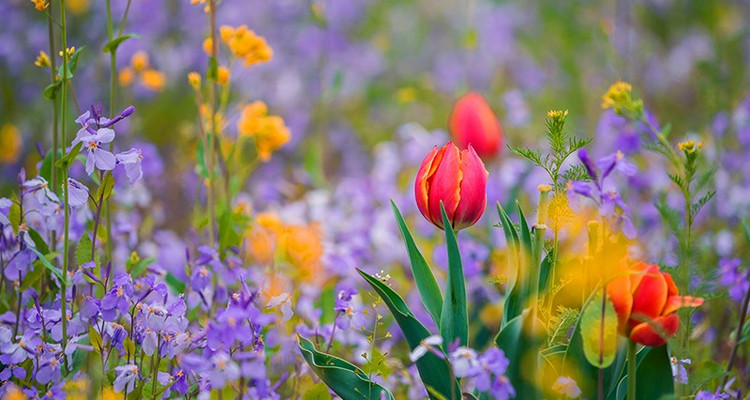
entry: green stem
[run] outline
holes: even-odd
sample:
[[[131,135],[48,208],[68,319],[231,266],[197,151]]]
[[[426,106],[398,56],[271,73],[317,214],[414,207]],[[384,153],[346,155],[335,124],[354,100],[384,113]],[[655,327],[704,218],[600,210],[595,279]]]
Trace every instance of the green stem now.
[[[214,190],[215,186],[214,177],[214,162],[218,132],[218,128],[216,125],[216,118],[217,94],[218,90],[216,78],[211,76],[210,93],[210,123],[209,148],[207,150],[208,185],[207,190],[207,197],[209,213],[209,231],[210,245],[213,246],[216,238],[215,233],[215,224],[216,220],[215,213],[215,207]],[[218,62],[218,47],[219,45],[216,27],[215,0],[209,0],[209,8],[210,26],[212,42],[212,58]]]
[[[116,54],[117,48],[115,48],[110,51],[110,91],[109,96],[110,114],[110,118],[114,117],[116,106],[116,82],[117,77],[116,62]],[[105,202],[104,206],[106,218],[106,233],[107,237],[105,250],[107,260],[111,260],[112,253],[111,221],[111,208],[109,198]],[[113,26],[110,0],[106,0],[107,30],[108,34],[108,38],[110,42],[114,39],[113,32]],[[124,18],[126,18],[130,3],[128,1],[128,7]],[[113,143],[110,143],[110,151],[113,151]]]
[[[66,294],[67,288],[66,282],[68,274],[69,254],[69,221],[70,217],[69,198],[69,186],[67,183],[67,178],[68,172],[66,167],[63,184],[64,190],[64,220],[63,265],[61,284],[61,310],[62,330],[61,347],[64,355],[66,345],[68,341],[67,334],[67,305]],[[65,0],[60,0],[61,26],[61,33],[63,53],[63,69],[61,93],[61,128],[62,148],[65,149],[66,137],[66,99],[68,76],[68,59],[67,44],[66,21]],[[63,357],[63,365],[62,376],[67,375],[68,367],[67,357]]]
[[[636,400],[636,348],[637,344],[633,340],[628,340],[628,352],[627,356],[628,372],[628,383],[627,400]]]
[[[60,145],[59,140],[58,122],[59,116],[59,111],[57,99],[53,98],[52,100],[53,110],[52,141],[51,166],[51,180],[52,190],[58,194],[58,182],[56,162]],[[57,54],[54,39],[54,26],[51,14],[52,2],[50,2],[48,9],[48,35],[50,55],[50,80],[53,85],[56,81],[56,75],[57,71],[56,60]],[[52,252],[56,251],[57,245],[57,232],[55,228],[50,235],[50,241]],[[43,298],[47,289],[46,278],[46,274],[43,274],[41,281],[41,297]]]

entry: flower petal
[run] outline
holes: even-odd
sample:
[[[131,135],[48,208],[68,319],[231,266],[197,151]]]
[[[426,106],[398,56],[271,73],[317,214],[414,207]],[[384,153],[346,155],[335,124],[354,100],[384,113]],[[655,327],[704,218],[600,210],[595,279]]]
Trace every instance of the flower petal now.
[[[637,343],[647,346],[651,346],[655,347],[664,345],[667,339],[675,334],[679,326],[679,318],[675,313],[667,316],[657,318],[652,321],[644,322],[639,324],[634,327],[630,335],[630,339]]]

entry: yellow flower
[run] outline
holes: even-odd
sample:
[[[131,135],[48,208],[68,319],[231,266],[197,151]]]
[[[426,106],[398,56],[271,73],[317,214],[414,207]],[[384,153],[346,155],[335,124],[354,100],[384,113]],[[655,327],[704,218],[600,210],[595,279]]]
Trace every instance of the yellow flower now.
[[[75,46],[71,46],[73,47],[68,48],[66,52],[67,54],[67,58],[70,59],[75,52]],[[63,51],[61,49],[58,53],[60,57],[64,57]]]
[[[46,52],[40,50],[39,55],[38,55],[34,64],[39,67],[44,68],[48,68],[51,66],[51,62]]]
[[[90,0],[66,0],[66,6],[73,14],[78,15],[82,14],[88,10],[90,4]]]
[[[193,72],[189,72],[187,76],[188,77],[188,81],[191,87],[196,90],[199,90],[201,85],[201,76],[198,72],[194,71]]]
[[[280,148],[290,140],[290,134],[281,117],[271,115],[267,115],[267,106],[262,102],[257,101],[246,106],[242,112],[238,124],[238,130],[241,135],[251,137],[255,140],[256,147],[259,157],[263,161],[268,161],[271,157],[272,153]]]
[[[244,25],[234,28],[233,34],[227,39],[227,44],[232,54],[239,59],[244,59],[244,66],[246,67],[255,64],[269,61],[273,54],[271,49],[266,42],[264,38],[257,35]]]
[[[226,43],[234,34],[234,30],[235,31],[233,27],[226,25],[224,25],[220,27],[219,31],[222,41]]]
[[[206,54],[210,56],[212,55],[213,46],[213,42],[212,38],[208,37],[210,38],[206,38],[203,43],[203,49]]]
[[[118,79],[121,86],[126,86],[130,85],[133,81],[134,77],[134,74],[132,69],[128,67],[127,67],[123,69],[118,73]]]
[[[702,142],[697,142],[694,140],[688,140],[690,141],[685,141],[678,144],[678,149],[683,152],[687,154],[691,154],[702,148],[703,144]]]
[[[11,385],[6,391],[3,400],[23,400],[27,399],[27,397],[23,392],[23,391],[14,385]]]
[[[100,398],[100,400],[123,400],[124,398],[124,394],[115,392],[112,387],[105,387]]]
[[[321,265],[320,261],[323,254],[322,236],[319,227],[314,224],[306,226],[289,226],[285,228],[280,236],[278,245],[289,264],[294,267],[298,277],[303,280],[309,281],[320,278],[319,272]]]
[[[49,3],[45,0],[31,0],[31,1],[34,5],[35,9],[38,11],[44,11],[49,5]]]
[[[609,88],[602,98],[602,107],[605,109],[611,109],[620,115],[630,118],[640,118],[643,112],[642,105],[642,100],[632,98],[632,87],[629,83],[618,81]]]
[[[160,90],[164,87],[165,83],[165,75],[161,72],[157,71],[153,69],[145,69],[141,74],[141,81],[144,86],[151,90],[156,91]]]
[[[218,68],[217,75],[217,80],[218,84],[222,85],[226,85],[229,81],[230,76],[230,72],[228,68],[221,66],[219,67]]]
[[[22,145],[21,137],[17,128],[11,124],[5,124],[0,131],[0,164],[6,164],[15,163],[19,158]]]
[[[149,59],[148,54],[144,51],[138,51],[132,55],[130,62],[132,68],[137,72],[139,72],[145,69],[149,66]]]

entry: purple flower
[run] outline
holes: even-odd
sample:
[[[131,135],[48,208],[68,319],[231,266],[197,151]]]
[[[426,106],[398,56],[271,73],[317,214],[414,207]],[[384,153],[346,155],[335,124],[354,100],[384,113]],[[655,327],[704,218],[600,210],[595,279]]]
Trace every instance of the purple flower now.
[[[82,143],[87,152],[86,173],[90,175],[93,173],[95,167],[102,171],[106,171],[114,169],[117,160],[115,156],[110,152],[102,147],[102,144],[106,144],[112,142],[115,137],[115,131],[109,128],[100,128],[92,133],[90,129],[83,129],[79,131],[79,135],[74,139],[73,144]]]
[[[139,369],[137,365],[133,364],[126,364],[126,365],[115,367],[116,378],[113,384],[115,392],[121,392],[124,390],[131,392],[134,390],[135,386],[139,373]]]
[[[234,381],[240,377],[240,369],[234,361],[225,352],[217,352],[211,359],[212,366],[208,373],[208,379],[213,389],[221,389],[227,384],[225,383]]]
[[[7,367],[0,373],[0,381],[7,381],[13,377],[20,379],[25,379],[27,374],[26,373],[26,369],[18,365],[11,363],[9,355],[5,354],[0,355],[0,362]]]
[[[730,395],[726,393],[713,393],[705,391],[701,391],[696,394],[695,399],[696,400],[725,400],[730,398]]]
[[[38,382],[42,384],[46,384],[50,382],[56,382],[60,381],[61,377],[61,362],[56,356],[52,356],[42,361],[38,367],[35,377]]]
[[[80,207],[84,205],[88,202],[89,191],[87,187],[79,182],[72,178],[68,178],[68,185],[69,203],[71,207],[76,208]]]
[[[683,384],[688,384],[688,379],[686,366],[691,364],[691,359],[679,359],[673,356],[670,359],[670,363],[672,371],[673,376],[676,382]]]
[[[19,279],[19,277],[25,275],[29,267],[38,256],[30,249],[23,249],[14,254],[5,267],[5,277],[11,281],[15,281]]]
[[[127,176],[131,185],[138,181],[143,175],[141,164],[142,164],[143,156],[140,149],[133,148],[129,150],[118,154],[117,153],[116,158],[118,163],[123,165]]]

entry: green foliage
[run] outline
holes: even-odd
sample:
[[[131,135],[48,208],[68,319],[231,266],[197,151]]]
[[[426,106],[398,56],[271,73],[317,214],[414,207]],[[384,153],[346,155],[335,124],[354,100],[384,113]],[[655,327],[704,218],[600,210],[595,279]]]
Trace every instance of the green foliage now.
[[[370,380],[366,373],[354,365],[342,359],[316,350],[314,344],[300,335],[298,345],[304,358],[315,374],[332,390],[344,400],[381,400],[382,396],[387,400],[394,400],[393,396],[388,389]]]
[[[556,312],[550,316],[548,323],[548,343],[550,347],[554,347],[556,345],[567,344],[569,340],[568,336],[568,332],[576,323],[580,315],[580,311],[574,308],[570,308],[563,306],[558,306]]]
[[[114,179],[110,170],[104,176],[98,187],[97,191],[96,198],[103,200],[108,199],[111,195],[113,191],[114,187]]]
[[[139,35],[134,33],[130,33],[128,34],[122,35],[106,43],[103,48],[103,52],[106,53],[112,52],[116,52],[120,45],[124,42],[132,38],[138,39],[143,38]]]
[[[506,374],[516,391],[516,398],[523,399],[533,399],[540,398],[536,387],[541,377],[540,362],[540,349],[545,340],[541,322],[535,316],[536,312],[531,308],[527,308],[519,315],[509,321],[500,331],[495,339],[496,345],[503,351],[511,366]]]
[[[176,294],[180,294],[185,293],[186,288],[186,284],[177,278],[177,277],[170,273],[165,276],[165,281],[168,287]]]
[[[606,368],[614,361],[617,348],[617,315],[611,302],[609,301],[602,302],[602,296],[599,295],[591,300],[585,308],[581,316],[580,327],[579,331],[582,339],[584,354],[588,362],[592,365],[598,368]]]
[[[88,236],[84,234],[81,238],[76,248],[75,254],[75,258],[78,266],[81,266],[86,263],[91,261],[95,262],[96,267],[100,267],[100,260],[99,255],[96,249],[92,249],[93,242]]]
[[[457,338],[462,346],[468,345],[468,313],[466,297],[465,283],[461,258],[458,246],[456,233],[454,232],[441,201],[441,210],[447,248],[448,260],[448,277],[446,281],[445,298],[443,303],[440,322],[439,326],[441,335],[444,339],[444,343],[453,343]]]
[[[332,398],[329,392],[328,388],[324,382],[319,382],[311,388],[302,396],[302,400],[331,400]]]
[[[401,297],[381,281],[358,269],[358,273],[364,278],[377,293],[389,309],[402,331],[410,349],[414,350],[425,339],[430,336],[430,332],[417,320]],[[430,352],[428,352],[416,362],[420,376],[425,385],[450,398],[452,391],[457,393],[458,389],[455,382],[452,378],[450,367],[446,360],[440,358]]]
[[[518,148],[508,147],[511,151],[524,158],[546,171],[556,194],[563,187],[566,181],[576,178],[588,176],[582,166],[575,165],[562,172],[561,171],[562,167],[566,159],[572,154],[590,143],[592,139],[581,139],[569,135],[565,129],[565,120],[568,114],[567,110],[565,111],[554,110],[547,113],[546,123],[546,136],[551,152],[544,154],[540,151],[527,148]]]
[[[436,325],[440,327],[440,315],[443,305],[443,299],[440,289],[430,268],[418,248],[400,212],[392,200],[391,205],[408,252],[412,273],[423,303],[425,307],[430,314]]]

